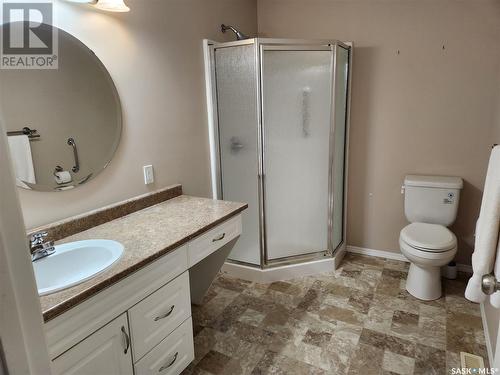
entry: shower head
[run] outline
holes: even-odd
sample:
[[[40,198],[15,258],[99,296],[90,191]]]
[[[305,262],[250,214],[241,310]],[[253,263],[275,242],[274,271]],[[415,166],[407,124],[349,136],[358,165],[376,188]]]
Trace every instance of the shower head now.
[[[232,31],[236,36],[237,40],[242,40],[250,38],[232,26],[228,25],[221,24],[221,29],[222,33],[224,33],[228,30]]]

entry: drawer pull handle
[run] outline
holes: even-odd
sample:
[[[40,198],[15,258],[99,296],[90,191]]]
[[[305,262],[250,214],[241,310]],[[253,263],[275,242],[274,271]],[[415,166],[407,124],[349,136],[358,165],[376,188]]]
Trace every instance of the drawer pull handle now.
[[[212,242],[216,242],[221,240],[224,239],[225,235],[225,233],[222,233],[221,235],[213,239],[212,238]]]
[[[128,350],[130,347],[130,340],[129,336],[126,331],[124,326],[122,326],[121,329],[123,335],[125,339],[125,342],[126,346],[124,350],[124,354],[127,354]]]
[[[174,355],[173,359],[166,365],[164,365],[157,371],[161,372],[170,367],[174,364],[177,359],[179,353],[177,351]]]
[[[172,305],[169,311],[166,313],[162,315],[158,316],[154,318],[154,321],[158,321],[167,317],[171,315],[175,307],[175,305]]]

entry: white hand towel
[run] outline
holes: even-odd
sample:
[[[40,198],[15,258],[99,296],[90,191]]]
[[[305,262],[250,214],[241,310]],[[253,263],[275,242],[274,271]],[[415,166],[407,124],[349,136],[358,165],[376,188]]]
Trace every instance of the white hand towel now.
[[[8,141],[12,160],[15,172],[16,178],[20,183],[25,182],[35,184],[36,182],[31,149],[30,141],[27,135],[18,135],[16,136],[9,136]]]
[[[486,296],[481,289],[481,280],[483,275],[491,273],[493,269],[496,255],[499,231],[500,209],[500,146],[495,146],[492,151],[489,162],[482,200],[481,208],[477,228],[474,252],[472,258],[473,275],[469,281],[465,293],[465,297],[471,301],[479,303],[485,300]]]

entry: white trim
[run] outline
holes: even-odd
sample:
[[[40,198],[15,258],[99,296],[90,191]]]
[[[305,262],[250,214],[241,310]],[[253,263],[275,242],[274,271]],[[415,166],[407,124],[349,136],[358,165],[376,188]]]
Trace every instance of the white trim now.
[[[379,257],[407,262],[408,262],[407,258],[402,254],[398,251],[399,252],[381,250],[366,248],[348,245],[347,248],[347,252],[370,256]]]
[[[407,262],[409,262],[407,258],[402,254],[398,252],[373,249],[354,246],[348,245],[347,248],[347,252],[355,253],[362,255],[378,257],[390,259]],[[465,273],[472,274],[472,266],[465,264],[457,264],[457,271]]]
[[[23,219],[8,149],[5,127],[0,122],[0,299],[0,335],[2,341],[0,367],[0,373],[6,372],[13,374],[50,374],[50,363],[43,329],[42,314],[26,237],[25,226]]]
[[[216,111],[213,99],[214,91],[215,89],[212,84],[212,68],[210,50],[210,46],[216,43],[204,38],[203,43],[204,64],[205,80],[205,86],[207,110],[208,133],[209,141],[210,165],[212,196],[213,199],[217,199],[219,195],[217,177],[217,166],[218,160],[216,138],[216,126],[215,121]]]
[[[458,264],[457,262],[457,270],[464,273],[471,274],[473,273],[472,267],[471,265],[463,264]]]
[[[272,268],[262,270],[260,268],[228,262],[224,264],[221,270],[224,274],[249,281],[266,283],[271,282],[296,278],[323,272],[327,272],[338,268],[345,253],[341,251],[332,258]],[[405,262],[409,262],[407,258],[400,253],[394,252],[360,247],[348,245],[345,251],[357,254],[396,260]],[[457,264],[458,271],[468,273],[472,273],[472,266],[463,264]]]
[[[276,267],[265,269],[227,262],[224,264],[221,270],[226,275],[254,282],[267,283],[292,279],[325,272],[329,272],[335,270],[335,257],[290,265]]]
[[[351,134],[350,125],[351,127],[351,102],[353,82],[353,62],[354,46],[353,42],[347,41],[343,43],[351,47],[349,54],[349,68],[347,91],[348,91],[346,111],[346,122],[345,143],[344,158],[345,156],[344,165],[344,189],[343,193],[344,197],[344,204],[343,211],[344,209],[343,222],[343,242],[342,247],[335,256],[336,258],[336,268],[338,268],[347,251],[347,234],[348,212],[349,171],[350,140]]]
[[[484,303],[481,303],[480,306],[481,317],[483,325],[484,334],[488,357],[490,367],[494,367],[494,361],[493,363],[494,357],[492,347],[491,339],[489,333],[488,324],[486,316],[484,307]]]
[[[221,272],[226,275],[237,278],[253,282],[262,282],[262,271],[260,268],[243,265],[230,262],[225,262],[221,269]]]
[[[335,252],[334,257],[334,261],[335,269],[338,269],[347,252],[345,243]]]

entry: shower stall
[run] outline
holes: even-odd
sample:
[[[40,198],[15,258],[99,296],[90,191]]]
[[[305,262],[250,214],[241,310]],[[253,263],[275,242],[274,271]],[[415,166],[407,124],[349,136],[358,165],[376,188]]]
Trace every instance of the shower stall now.
[[[212,186],[215,198],[249,203],[249,208],[243,215],[243,232],[228,258],[227,263],[238,266],[263,270],[334,259],[335,255],[345,251],[345,220],[350,81],[352,45],[334,40],[322,41],[257,38],[224,43],[205,41],[205,60],[211,152]]]

